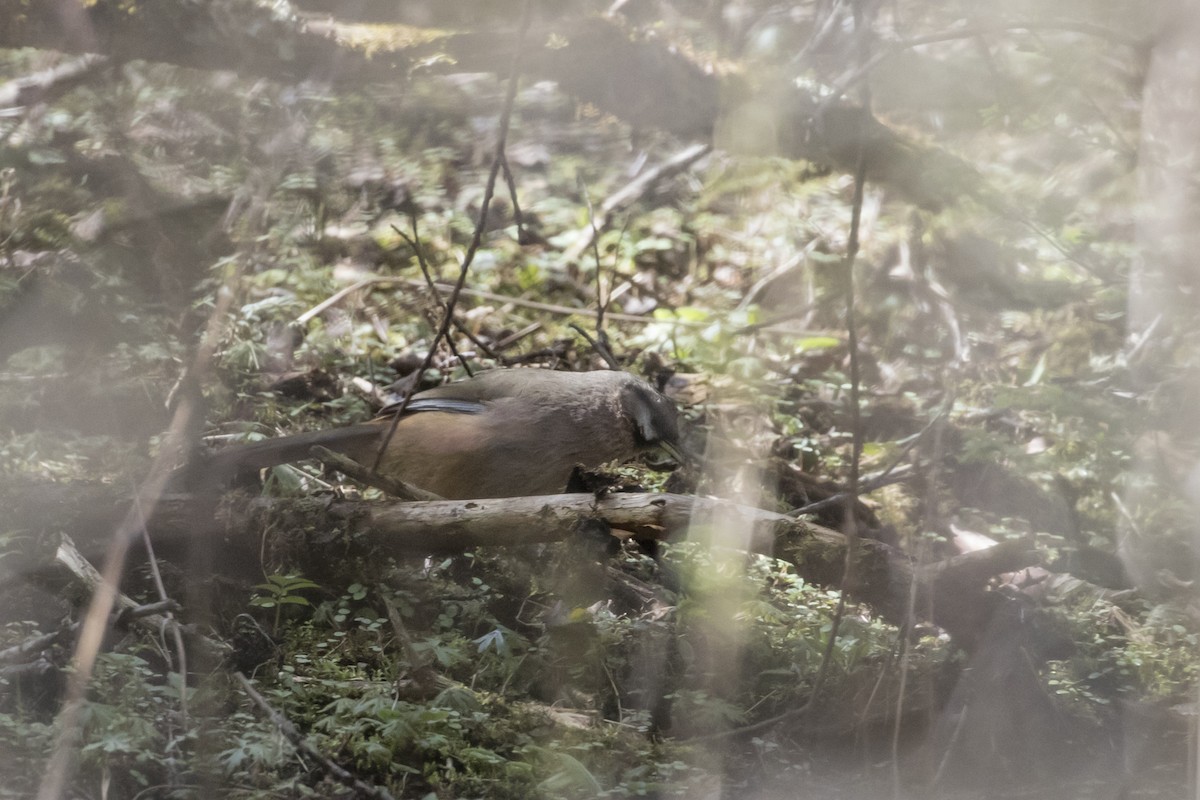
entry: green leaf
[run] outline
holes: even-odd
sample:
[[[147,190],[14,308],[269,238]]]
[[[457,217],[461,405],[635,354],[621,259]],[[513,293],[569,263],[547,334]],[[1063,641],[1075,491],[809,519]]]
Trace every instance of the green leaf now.
[[[799,352],[834,348],[841,345],[841,340],[837,338],[828,336],[812,336],[799,339],[795,344],[795,349]]]

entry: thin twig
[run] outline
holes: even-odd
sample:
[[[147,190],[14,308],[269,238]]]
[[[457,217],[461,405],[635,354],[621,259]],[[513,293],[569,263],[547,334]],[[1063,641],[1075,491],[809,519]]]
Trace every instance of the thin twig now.
[[[610,369],[617,370],[620,366],[610,348],[601,330],[601,339],[595,339],[580,325],[576,323],[570,323],[568,327],[574,330],[584,338],[596,353],[600,355],[608,365]]]
[[[824,511],[829,508],[841,505],[847,501],[851,495],[848,491],[836,493],[818,501],[813,502],[789,512],[788,516],[795,518],[806,515],[816,514]],[[864,481],[860,487],[859,496],[866,494],[882,487],[909,480],[913,475],[911,471],[907,471],[894,475],[888,474],[890,471],[875,475]]]
[[[318,768],[340,783],[351,788],[360,795],[377,800],[394,800],[393,796],[384,788],[367,783],[333,761],[308,742],[306,738],[284,714],[272,707],[262,695],[254,689],[250,682],[242,672],[237,671],[232,674],[245,693],[268,717],[272,723],[293,745],[296,749],[315,762]]]
[[[860,136],[855,173],[852,213],[846,256],[843,262],[845,286],[848,344],[850,359],[850,395],[853,442],[843,535],[846,540],[845,557],[838,601],[830,626],[818,671],[809,692],[808,700],[801,706],[755,724],[703,737],[699,741],[748,735],[784,722],[805,716],[814,709],[818,697],[831,669],[833,652],[847,607],[847,591],[853,591],[860,540],[854,510],[859,494],[859,474],[863,439],[859,405],[861,376],[859,367],[853,270],[859,246],[859,231],[864,194],[866,159]],[[854,0],[855,31],[861,48],[865,51],[866,39],[861,0]],[[864,89],[864,108],[870,108],[869,93]]]
[[[591,233],[590,237],[596,273],[596,297],[597,301],[596,318],[596,339],[594,340],[578,325],[574,323],[570,326],[582,334],[593,348],[606,362],[611,369],[619,369],[619,365],[612,352],[604,326],[604,317],[612,298],[611,293],[605,293],[603,276],[604,270],[598,246],[599,235],[593,205],[585,184],[582,193],[586,203]]]
[[[182,610],[181,603],[172,599],[168,598],[154,602],[121,609],[114,617],[114,624],[122,625],[132,621],[148,617],[160,616],[164,619],[159,623],[159,627],[168,622],[173,628],[177,629],[181,627],[176,619],[167,620],[166,615],[177,613]]]
[[[509,192],[510,199],[513,205],[514,220],[517,228],[517,243],[523,245],[527,243],[527,236],[524,226],[523,215],[520,208],[515,181],[506,154],[500,153],[502,174]]]
[[[413,386],[419,386],[422,377],[431,365],[438,343],[446,339],[454,316],[454,311],[464,288],[469,269],[482,242],[490,207],[505,151],[519,80],[519,70],[525,35],[528,29],[531,16],[532,0],[525,0],[516,45],[509,71],[508,83],[498,126],[497,142],[480,209],[479,217],[461,267],[458,278],[446,303],[444,318],[422,363],[415,372]],[[377,471],[384,454],[394,435],[406,407],[414,394],[410,391],[404,397],[391,424],[376,453],[372,469]]]
[[[378,283],[385,283],[405,281],[409,279],[401,279],[384,276],[372,276],[358,281],[351,285],[340,290],[300,315],[295,320],[296,325],[301,326],[338,303],[344,298],[365,287]]]
[[[598,216],[589,215],[589,224],[582,232],[579,239],[564,252],[563,260],[569,263],[577,260],[583,252],[593,245],[601,230],[607,230],[610,216],[615,212],[631,204],[642,196],[660,180],[678,174],[709,153],[712,148],[711,143],[691,145],[655,167],[645,170],[634,179],[602,202]]]
[[[866,178],[866,156],[862,137],[858,137],[858,150],[854,181],[851,222],[844,265],[847,341],[850,365],[850,406],[853,437],[847,502],[845,506],[843,533],[846,538],[846,551],[838,603],[832,621],[821,663],[811,689],[805,708],[813,707],[831,667],[833,650],[847,606],[846,593],[857,583],[857,562],[860,543],[855,507],[858,501],[863,437],[860,406],[861,376],[857,323],[854,269],[859,246],[859,239]],[[855,0],[852,4],[860,63],[868,62],[869,30],[863,7],[863,0]],[[862,105],[869,117],[871,104],[869,85],[861,86]]]
[[[381,490],[390,496],[403,500],[416,501],[428,501],[445,500],[440,495],[427,491],[402,480],[389,477],[368,469],[364,466],[344,455],[320,446],[314,446],[311,451],[313,457],[343,473],[354,480]]]
[[[415,211],[409,215],[412,232],[411,238],[393,224],[391,228],[410,245],[416,254],[419,266],[431,294],[441,310],[446,314],[446,305],[442,298],[425,257],[419,234]],[[491,358],[495,357],[488,346],[477,338],[455,315],[453,321],[454,327],[458,330]],[[472,376],[471,368],[458,351],[451,338],[447,337],[447,341],[452,353],[463,366],[467,373],[468,377]]]
[[[862,459],[863,434],[858,405],[860,377],[858,358],[858,339],[854,309],[854,287],[853,268],[858,252],[858,226],[862,220],[864,187],[866,180],[866,160],[863,148],[859,145],[857,166],[854,170],[854,192],[846,254],[842,267],[845,271],[846,319],[847,344],[850,349],[850,387],[851,421],[854,437],[850,466],[850,483],[845,494],[846,504],[845,524],[842,533],[846,538],[846,556],[842,570],[839,596],[816,676],[809,691],[809,698],[804,704],[769,718],[741,727],[696,737],[688,742],[716,741],[754,734],[782,723],[808,715],[814,708],[833,663],[833,651],[847,606],[846,598],[847,590],[853,590],[859,547],[858,524],[853,512],[859,493],[858,478],[859,464]],[[855,0],[854,5],[854,27],[864,48],[865,44],[861,6],[863,0]],[[869,98],[863,107],[869,107]]]
[[[187,678],[187,657],[181,631],[171,610],[165,610],[164,615],[167,622],[166,626],[171,632],[176,652],[176,670],[180,677],[179,709],[182,729],[188,728]],[[152,577],[161,602],[166,603],[174,603],[167,593],[155,555],[153,546],[146,525],[139,498],[135,496],[135,506],[142,518],[139,523]],[[174,737],[174,749],[178,751],[178,738]]]
[[[409,673],[423,695],[432,694],[444,679],[431,666],[432,659],[429,655],[418,652],[404,623],[401,613],[392,599],[385,594],[382,598],[394,633],[408,661]]]
[[[362,279],[336,293],[296,318],[296,324],[303,324],[354,292],[373,285],[399,284],[421,288],[426,287],[423,280],[390,276],[371,276]],[[463,287],[461,295],[562,315],[588,315],[588,309],[584,308],[544,303],[482,290]],[[656,317],[610,312],[606,316],[612,320],[644,324],[664,322]],[[684,320],[671,320],[672,324],[684,327],[697,328],[708,326],[712,323]],[[442,291],[451,291],[453,285],[436,282],[437,288]]]
[[[911,436],[901,449],[883,470],[868,478],[860,488],[860,493],[873,491],[878,488],[908,479],[910,475],[906,473],[894,479],[890,476],[903,462],[909,453],[927,436],[929,431],[948,413],[948,408],[935,416],[922,430]],[[816,513],[844,500],[849,496],[849,492],[840,492],[824,499],[804,506],[789,512],[789,516],[796,517],[803,515]]]
[[[527,325],[522,329],[500,339],[494,343],[494,350],[498,353],[510,347],[517,342],[542,328],[542,324],[539,320]]]

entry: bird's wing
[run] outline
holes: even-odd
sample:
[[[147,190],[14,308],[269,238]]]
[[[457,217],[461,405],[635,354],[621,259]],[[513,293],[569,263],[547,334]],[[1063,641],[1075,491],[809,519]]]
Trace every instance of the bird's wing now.
[[[516,396],[547,384],[556,385],[562,376],[546,370],[523,369],[519,370],[496,369],[483,372],[468,380],[443,385],[423,391],[416,395],[405,408],[405,412],[440,411],[451,413],[471,414],[483,411],[486,403]],[[384,416],[396,413],[401,404],[393,403],[383,409],[379,415]]]
[[[426,411],[435,411],[464,414],[473,414],[481,412],[484,408],[484,403],[479,401],[459,398],[415,397],[405,409],[405,414]],[[381,414],[393,413],[399,410],[401,403],[396,403],[384,408]]]

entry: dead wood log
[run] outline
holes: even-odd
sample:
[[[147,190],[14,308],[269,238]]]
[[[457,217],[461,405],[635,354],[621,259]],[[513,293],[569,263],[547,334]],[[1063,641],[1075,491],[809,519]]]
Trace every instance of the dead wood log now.
[[[922,569],[900,550],[876,541],[859,542],[855,585],[841,586],[847,543],[842,533],[762,510],[717,500],[669,494],[614,494],[603,497],[581,494],[482,500],[405,503],[322,498],[285,499],[178,495],[163,498],[147,525],[159,554],[205,547],[216,570],[251,569],[261,575],[262,561],[293,566],[313,575],[328,571],[331,565],[386,554],[398,555],[460,552],[477,547],[526,545],[565,539],[583,518],[602,518],[612,527],[644,538],[693,541],[767,555],[790,562],[801,576],[815,584],[844,590],[895,624],[905,624],[910,594],[915,585],[918,609],[929,609],[928,616],[967,646],[1003,598],[986,588],[987,577],[1036,563],[1037,558],[1025,542],[1011,542]],[[108,487],[58,487],[56,500],[49,497],[55,487],[44,487],[31,527],[69,531],[83,548],[90,530],[94,546],[119,516],[125,503]],[[21,506],[29,507],[30,491]],[[108,489],[108,500],[98,499]]]
[[[514,47],[522,46],[522,74],[555,81],[565,92],[617,116],[636,127],[667,131],[688,139],[715,142],[729,151],[815,161],[842,171],[852,171],[863,157],[869,181],[887,184],[923,208],[939,209],[966,196],[983,197],[986,188],[974,168],[951,154],[904,137],[862,109],[847,103],[830,103],[788,83],[768,89],[753,88],[735,77],[719,75],[665,42],[609,19],[570,14],[557,24],[542,24],[522,41],[515,32],[482,31],[445,34],[417,44],[386,45],[377,40],[357,41],[338,25],[279,18],[260,6],[245,2],[139,4],[132,10],[116,0],[56,0],[32,5],[18,0],[0,0],[0,18],[11,22],[0,28],[0,47],[40,47],[75,53],[98,53],[120,60],[143,59],[208,70],[233,70],[246,77],[257,76],[285,82],[319,79],[344,87],[407,79],[416,63],[425,75],[442,71],[507,73]],[[739,121],[749,119],[756,133],[748,135]]]

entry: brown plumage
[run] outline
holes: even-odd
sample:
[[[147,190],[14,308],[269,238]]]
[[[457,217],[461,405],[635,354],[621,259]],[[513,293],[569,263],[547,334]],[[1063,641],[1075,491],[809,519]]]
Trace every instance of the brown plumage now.
[[[483,498],[546,494],[563,491],[576,464],[591,469],[611,461],[626,461],[648,450],[663,449],[677,456],[681,446],[677,411],[671,402],[643,381],[627,373],[611,371],[577,373],[530,369],[492,370],[464,381],[439,387],[415,395],[400,420],[377,469],[380,473],[412,483],[449,499]],[[385,413],[371,422],[341,428],[300,434],[221,450],[194,466],[209,480],[226,480],[234,474],[307,458],[313,445],[325,446],[370,467],[395,416]]]

